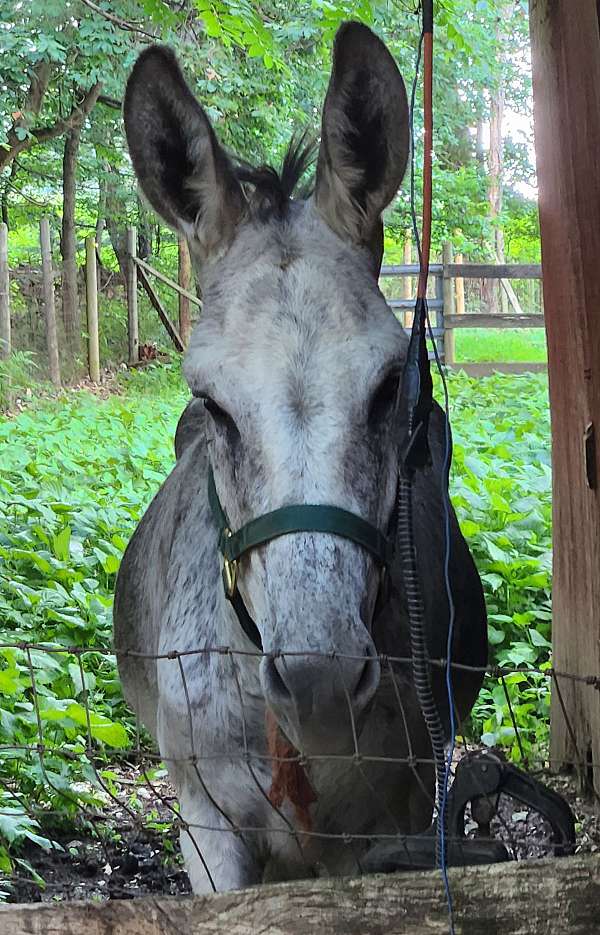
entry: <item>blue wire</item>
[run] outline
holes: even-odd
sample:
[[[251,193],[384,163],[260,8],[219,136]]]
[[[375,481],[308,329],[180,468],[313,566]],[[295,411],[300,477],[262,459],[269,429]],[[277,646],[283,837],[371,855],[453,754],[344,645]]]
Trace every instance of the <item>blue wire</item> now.
[[[445,680],[450,717],[450,728],[451,740],[445,767],[443,788],[441,796],[437,826],[439,865],[443,881],[448,908],[449,924],[449,935],[455,935],[453,900],[448,875],[446,830],[447,818],[448,791],[451,768],[455,747],[456,719],[451,667],[452,647],[455,624],[455,607],[450,578],[450,503],[447,485],[450,463],[450,420],[448,387],[431,324],[426,298],[424,302],[428,330],[437,367],[443,387],[445,420],[445,440],[444,461],[442,475],[442,493],[444,508],[444,526],[445,542],[444,565],[444,580],[449,609],[449,621],[446,650]],[[410,101],[409,115],[411,146],[410,173],[410,204],[412,227],[420,265],[422,266],[423,259],[415,207],[415,170],[414,115],[416,91],[420,70],[424,32],[422,30],[419,41]]]

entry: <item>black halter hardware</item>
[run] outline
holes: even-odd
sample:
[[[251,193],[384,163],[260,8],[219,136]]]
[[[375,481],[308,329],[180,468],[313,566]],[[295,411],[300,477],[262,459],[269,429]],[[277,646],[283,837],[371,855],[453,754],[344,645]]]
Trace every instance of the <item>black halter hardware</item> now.
[[[218,530],[218,546],[223,558],[223,583],[226,596],[231,603],[243,630],[254,645],[262,652],[262,641],[256,624],[250,615],[237,588],[238,560],[248,551],[275,538],[297,532],[315,532],[331,534],[351,540],[369,551],[384,570],[390,563],[393,555],[393,541],[366,520],[357,515],[338,507],[323,505],[298,504],[282,507],[250,521],[233,533],[227,515],[220,502],[216,489],[212,469],[208,471],[208,499]]]

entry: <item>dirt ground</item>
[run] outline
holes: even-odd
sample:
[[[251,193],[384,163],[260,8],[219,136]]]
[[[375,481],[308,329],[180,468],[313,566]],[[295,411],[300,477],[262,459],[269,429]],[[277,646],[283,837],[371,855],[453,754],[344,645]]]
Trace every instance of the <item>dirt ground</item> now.
[[[140,775],[132,768],[120,770],[120,797],[124,803],[122,808],[108,802],[106,812],[96,831],[90,824],[52,835],[57,847],[47,852],[31,844],[19,855],[25,863],[20,864],[18,875],[0,877],[0,892],[9,902],[37,902],[42,901],[127,899],[150,894],[178,895],[190,892],[189,882],[182,864],[174,813],[175,801],[172,790],[165,780],[154,781],[152,791],[139,782]],[[512,859],[533,859],[551,855],[550,826],[538,813],[505,796],[501,796],[497,815],[491,823],[492,836],[503,841]],[[577,837],[577,853],[600,853],[600,814],[594,802],[588,801],[578,793],[575,778],[547,774],[540,778],[569,802],[575,816]],[[467,812],[465,833],[472,837],[477,827]],[[137,804],[134,818],[130,806],[133,787]]]

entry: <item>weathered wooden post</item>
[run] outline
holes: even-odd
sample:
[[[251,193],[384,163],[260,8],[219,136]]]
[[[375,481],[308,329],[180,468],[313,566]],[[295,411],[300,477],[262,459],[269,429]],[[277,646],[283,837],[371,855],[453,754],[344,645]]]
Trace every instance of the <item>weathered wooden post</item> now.
[[[461,277],[456,277],[455,282],[455,314],[460,315],[465,314],[465,294],[464,279]],[[458,264],[462,264],[464,262],[464,258],[462,254],[457,254],[454,261]]]
[[[55,305],[54,282],[54,275],[52,262],[50,228],[49,219],[45,217],[40,220],[40,238],[42,262],[43,296],[46,330],[46,335],[49,364],[49,369],[51,381],[55,387],[61,387],[61,382]]]
[[[454,282],[450,277],[447,269],[448,265],[453,263],[453,247],[450,241],[445,241],[443,245],[442,261],[443,263],[443,301],[444,331],[444,348],[445,362],[447,366],[452,366],[455,361],[455,336],[453,328],[447,326],[445,322],[446,316],[454,314],[455,297]]]
[[[98,299],[96,245],[95,237],[91,235],[86,238],[86,296],[87,318],[88,348],[88,369],[90,380],[95,383],[100,382],[99,345],[98,320]]]
[[[600,37],[597,0],[578,0],[576,12],[568,0],[529,0],[533,74],[534,120],[542,249],[543,288],[552,428],[553,502],[553,671],[573,673],[573,680],[555,675],[551,710],[551,759],[554,765],[578,762],[580,777],[600,794],[600,692],[585,681],[585,677],[600,675],[600,315],[600,158]]]
[[[129,364],[136,364],[139,360],[139,334],[138,311],[137,280],[137,266],[135,260],[137,253],[137,236],[135,227],[128,227],[127,232],[127,280],[126,285],[128,317],[128,346]]]
[[[403,277],[401,297],[407,299],[411,299],[415,298],[413,281],[413,277],[408,275]],[[407,234],[403,246],[403,264],[408,265],[412,264],[412,242],[410,234]],[[405,327],[409,327],[412,323],[412,312],[406,309],[403,313],[403,322]]]
[[[191,290],[192,282],[191,261],[187,241],[185,237],[179,237],[178,262],[178,280],[181,287],[188,292]],[[180,292],[179,295],[179,332],[183,343],[186,348],[188,344],[191,332],[190,302],[188,297]]]
[[[8,257],[8,226],[4,223],[0,223],[0,360],[7,359],[11,353],[11,330],[10,307],[10,291]]]

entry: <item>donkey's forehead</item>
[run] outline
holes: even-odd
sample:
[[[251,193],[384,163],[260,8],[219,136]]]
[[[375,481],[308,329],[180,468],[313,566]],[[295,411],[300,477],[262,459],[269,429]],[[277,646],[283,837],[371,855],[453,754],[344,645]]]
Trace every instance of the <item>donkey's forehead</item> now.
[[[211,270],[205,285],[203,315],[193,334],[184,371],[193,391],[203,392],[219,386],[221,373],[244,373],[262,384],[292,371],[296,378],[308,378],[325,368],[337,374],[360,367],[360,372],[378,370],[389,361],[403,358],[407,342],[403,331],[379,292],[367,251],[344,244],[320,219],[310,202],[294,205],[285,220],[274,219],[266,223],[249,223],[242,228],[227,255]]]

